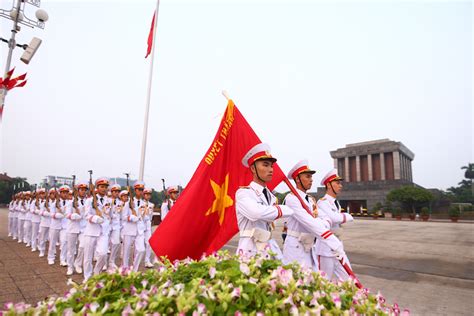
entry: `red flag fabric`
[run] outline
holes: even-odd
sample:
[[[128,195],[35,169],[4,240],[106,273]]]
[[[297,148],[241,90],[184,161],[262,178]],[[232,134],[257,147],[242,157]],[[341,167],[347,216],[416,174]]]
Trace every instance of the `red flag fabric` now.
[[[7,87],[10,81],[11,77],[13,74],[15,68],[12,69],[8,72],[7,73],[4,79],[3,80],[3,84],[6,88]]]
[[[3,108],[4,108],[3,104],[0,104],[0,123],[2,120]]]
[[[25,80],[15,85],[15,89],[17,87],[24,87],[26,85],[27,81],[28,80]]]
[[[153,16],[149,33],[148,37],[147,46],[147,52],[145,58],[147,58],[151,53],[153,45],[153,39],[155,22],[156,12],[155,12]]]
[[[158,227],[150,239],[150,244],[157,256],[165,256],[172,260],[188,258],[199,259],[204,253],[209,254],[218,250],[230,240],[238,231],[235,208],[235,193],[240,186],[248,185],[252,179],[252,175],[249,169],[243,166],[241,161],[244,155],[255,145],[261,142],[251,127],[231,100],[229,100],[226,111],[221,121],[219,128],[213,141],[190,181],[164,220]],[[272,190],[286,177],[277,164],[274,164],[274,170],[272,182],[267,185]]]
[[[19,81],[27,79],[26,78],[27,73],[25,73],[15,78],[13,78]]]

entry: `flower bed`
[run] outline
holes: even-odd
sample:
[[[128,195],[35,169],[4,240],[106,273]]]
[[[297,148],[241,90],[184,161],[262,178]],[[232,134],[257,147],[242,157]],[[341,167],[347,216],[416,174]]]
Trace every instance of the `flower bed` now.
[[[328,281],[319,274],[294,264],[283,266],[280,261],[261,256],[249,259],[231,255],[226,252],[220,252],[212,256],[205,257],[199,261],[186,260],[173,263],[165,262],[156,269],[138,272],[120,269],[112,273],[103,273],[92,278],[84,284],[72,284],[71,290],[62,297],[52,297],[33,306],[22,303],[7,303],[3,315],[71,315],[77,313],[91,315],[147,315],[168,315],[172,314],[187,315],[327,315],[350,315],[354,314],[381,315],[400,315],[400,310],[397,305],[388,305],[380,294],[376,295],[370,293],[367,289],[358,290],[351,281],[337,284]]]

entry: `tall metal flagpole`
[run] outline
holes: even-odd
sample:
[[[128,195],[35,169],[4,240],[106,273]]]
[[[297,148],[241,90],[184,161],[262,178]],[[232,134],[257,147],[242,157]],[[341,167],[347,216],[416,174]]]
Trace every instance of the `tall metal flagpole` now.
[[[146,150],[147,136],[149,116],[149,112],[151,96],[152,81],[153,75],[153,69],[156,38],[156,34],[158,18],[159,4],[160,0],[157,0],[156,7],[154,24],[153,33],[153,39],[150,64],[149,77],[147,96],[144,122],[142,143],[141,152],[140,166],[139,173],[139,180],[143,181],[144,175],[145,158]]]

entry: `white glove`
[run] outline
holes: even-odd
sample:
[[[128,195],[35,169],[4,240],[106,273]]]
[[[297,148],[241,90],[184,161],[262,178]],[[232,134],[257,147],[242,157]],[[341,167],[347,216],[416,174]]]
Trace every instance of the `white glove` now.
[[[55,213],[54,216],[55,219],[60,219],[64,218],[64,215],[61,213]]]
[[[78,213],[75,213],[71,214],[71,220],[72,220],[76,221],[81,219],[82,218],[81,215],[77,214]]]
[[[105,220],[101,217],[96,215],[94,215],[91,219],[92,222],[98,224],[102,224],[104,221]]]
[[[149,216],[145,216],[144,219],[144,221],[147,221],[145,222],[150,221],[150,217]]]
[[[52,215],[47,211],[43,211],[42,216],[46,217],[50,217]]]
[[[342,260],[341,264],[342,263],[343,265],[348,262],[346,262],[346,255],[342,246],[338,248],[337,249],[332,251],[336,258],[340,261]]]
[[[37,208],[34,212],[35,214],[40,215],[41,215],[41,211],[38,209]]]
[[[351,214],[347,213],[342,213],[344,214],[346,219],[346,223],[353,222],[354,220],[353,216]]]
[[[140,219],[138,217],[134,215],[130,215],[130,217],[129,217],[131,222],[136,222]]]

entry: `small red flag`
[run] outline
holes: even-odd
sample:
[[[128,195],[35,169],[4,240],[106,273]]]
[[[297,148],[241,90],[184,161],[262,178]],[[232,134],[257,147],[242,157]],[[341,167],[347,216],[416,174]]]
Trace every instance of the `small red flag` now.
[[[149,33],[148,38],[147,44],[148,44],[147,48],[147,52],[145,58],[147,58],[151,53],[153,45],[153,39],[155,23],[156,11],[153,16]]]
[[[2,120],[3,108],[4,108],[3,104],[1,104],[0,107],[0,123]]]
[[[25,73],[21,75],[13,79],[19,80],[17,81],[25,80],[27,73]]]
[[[17,87],[24,87],[26,85],[27,81],[28,80],[25,80],[15,85],[15,89]]]
[[[234,104],[230,99],[214,140],[185,189],[165,219],[158,227],[150,239],[150,244],[157,256],[166,256],[171,260],[188,258],[199,259],[203,253],[209,254],[218,250],[224,245],[238,232],[238,228],[235,209],[235,193],[240,186],[248,185],[252,179],[252,175],[249,169],[243,166],[241,161],[243,157],[252,147],[260,142],[259,138]],[[274,169],[272,182],[268,186],[271,190],[275,187],[286,177],[276,163]]]
[[[3,84],[6,88],[7,87],[10,81],[11,77],[13,74],[15,68],[12,69],[8,72],[7,73],[4,79],[3,80]]]

